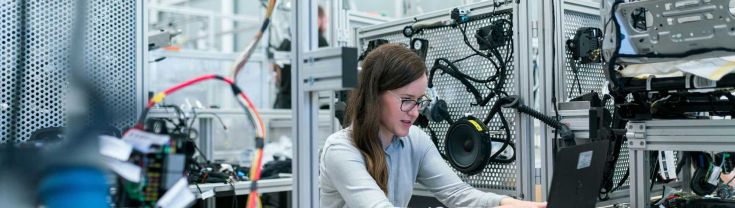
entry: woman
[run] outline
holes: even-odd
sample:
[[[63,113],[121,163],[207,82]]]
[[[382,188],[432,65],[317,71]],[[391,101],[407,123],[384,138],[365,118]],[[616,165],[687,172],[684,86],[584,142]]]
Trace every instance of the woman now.
[[[425,107],[429,102],[424,94],[427,88],[427,70],[422,60],[414,53],[405,47],[394,44],[386,44],[372,51],[364,60],[357,87],[352,91],[348,106],[348,115],[351,120],[351,126],[329,136],[324,145],[320,158],[320,195],[321,207],[406,207],[411,197],[414,183],[419,182],[435,195],[438,200],[450,207],[546,207],[545,203],[527,202],[477,190],[460,180],[443,160],[427,134],[419,128],[411,125],[419,115],[419,108]]]

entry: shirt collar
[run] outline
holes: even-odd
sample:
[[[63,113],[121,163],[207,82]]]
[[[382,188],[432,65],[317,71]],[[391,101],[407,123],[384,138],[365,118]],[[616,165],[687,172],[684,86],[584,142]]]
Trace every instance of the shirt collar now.
[[[402,137],[394,136],[392,139],[390,144],[383,150],[387,152],[388,150],[392,148],[397,148],[392,146],[395,146],[400,145],[401,149],[402,148],[405,146],[405,142],[404,140],[408,137]]]

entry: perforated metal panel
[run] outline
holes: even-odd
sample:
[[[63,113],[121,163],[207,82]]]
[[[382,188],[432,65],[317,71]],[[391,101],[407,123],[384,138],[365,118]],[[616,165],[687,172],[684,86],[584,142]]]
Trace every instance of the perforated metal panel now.
[[[473,97],[458,80],[448,75],[440,75],[440,70],[434,77],[434,88],[448,104],[451,117],[455,120],[464,116],[468,113],[483,120],[488,113],[492,104],[497,98],[493,99],[486,107],[473,106],[469,104],[474,102]],[[450,60],[456,60],[472,54],[472,50],[464,44],[462,35],[459,29],[450,27],[428,30],[413,37],[429,40],[429,48],[425,63],[430,70],[437,58],[446,58]],[[509,164],[499,164],[491,163],[481,173],[471,176],[465,175],[455,170],[462,180],[476,188],[488,190],[499,190],[503,192],[511,192],[516,190],[518,174],[518,168],[515,163]],[[456,64],[462,72],[477,78],[485,78],[495,74],[495,69],[487,59],[476,56]],[[478,49],[474,36],[475,31],[481,27],[490,25],[493,21],[502,18],[513,23],[513,8],[506,5],[498,8],[494,16],[467,24],[467,35],[472,45]],[[410,39],[403,36],[400,32],[404,25],[400,25],[389,30],[380,30],[389,32],[378,35],[372,35],[366,38],[358,36],[362,49],[366,48],[368,41],[376,39],[385,39],[392,43],[398,43],[409,44]],[[508,56],[512,57],[508,63],[507,81],[502,89],[512,95],[517,94],[515,83],[516,70],[514,66],[514,59],[512,51],[500,50],[501,56]],[[447,122],[439,123],[431,122],[430,127],[437,133],[440,152],[444,152],[444,139],[449,126]],[[509,123],[511,134],[515,131],[516,126],[513,120],[516,116],[515,111],[504,108],[503,113]],[[496,115],[494,119],[488,126],[491,130],[500,130],[501,123]],[[483,96],[491,91],[481,84],[474,84]],[[447,19],[449,15],[447,11],[441,19]],[[515,141],[516,135],[512,135],[513,141]],[[513,31],[517,31],[515,24]]]
[[[607,83],[604,73],[602,64],[597,63],[593,64],[577,64],[579,83],[581,83],[582,93],[587,93],[591,91],[602,92]],[[592,27],[601,28],[602,23],[600,15],[593,15],[581,12],[570,10],[564,10],[563,29],[564,35],[563,37],[565,41],[573,37],[577,29],[584,27]],[[564,98],[573,98],[581,95],[578,90],[573,71],[571,67],[571,51],[565,50],[566,52],[563,57],[565,65],[564,76],[560,82],[564,84],[565,93]],[[629,163],[628,148],[626,142],[621,149],[619,158],[616,164],[613,183],[617,184],[625,174]],[[613,108],[612,101],[610,101],[606,104],[606,108],[612,112]],[[618,192],[625,192],[628,190],[620,190],[619,188]],[[626,181],[624,186],[627,186],[629,182]]]
[[[4,1],[0,3],[2,18],[2,25],[0,29],[2,36],[2,70],[0,76],[3,80],[0,90],[2,113],[0,123],[2,143],[12,139],[18,142],[26,141],[33,132],[40,128],[64,126],[66,108],[64,99],[69,89],[68,76],[69,72],[68,61],[75,1],[69,0],[52,1],[30,0],[25,2],[26,31],[21,31],[20,19],[21,9],[19,1]],[[118,116],[111,124],[120,129],[133,124],[139,102],[136,63],[141,60],[137,55],[136,41],[139,36],[136,29],[137,1],[101,0],[89,1],[87,34],[84,48],[88,74],[94,84],[100,88],[105,105]],[[12,106],[10,102],[15,82],[14,77],[18,64],[23,64],[24,78],[21,82],[21,106]],[[19,108],[19,121],[10,121],[10,107]],[[8,138],[9,134],[8,129],[9,125],[16,125],[19,133],[17,138]],[[25,35],[25,48],[20,47],[21,34]],[[25,57],[18,57],[22,51]]]
[[[11,101],[14,88],[15,78],[15,72],[18,65],[19,48],[20,46],[17,42],[20,38],[20,30],[18,10],[19,6],[17,1],[0,1],[0,38],[3,38],[0,42],[0,66],[2,66],[0,73],[0,78],[2,82],[0,86],[0,143],[5,143],[8,138],[9,125],[11,122]]]

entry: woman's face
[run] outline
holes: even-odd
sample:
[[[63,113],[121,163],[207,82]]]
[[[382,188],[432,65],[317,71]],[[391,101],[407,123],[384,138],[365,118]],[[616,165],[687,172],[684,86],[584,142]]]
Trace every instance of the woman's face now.
[[[428,80],[426,75],[423,75],[422,77],[400,88],[383,92],[380,97],[381,109],[381,129],[400,137],[407,136],[410,128],[413,123],[419,116],[419,107],[418,105],[406,112],[401,110],[401,106],[402,100],[416,100],[423,97],[427,88],[427,84]]]

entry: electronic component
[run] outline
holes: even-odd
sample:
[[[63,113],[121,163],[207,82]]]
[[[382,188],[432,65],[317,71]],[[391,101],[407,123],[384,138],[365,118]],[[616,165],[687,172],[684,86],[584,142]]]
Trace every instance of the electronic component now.
[[[429,44],[428,40],[419,38],[413,38],[411,41],[410,48],[415,52],[421,57],[424,62],[428,53]]]
[[[143,201],[147,204],[155,204],[161,195],[162,196],[165,191],[162,182],[163,165],[166,157],[165,153],[154,153],[145,155],[145,159],[143,160],[145,165],[144,169],[145,175],[145,186],[143,192]]]
[[[471,11],[467,9],[454,8],[450,13],[450,18],[456,22],[454,23],[464,23],[469,21],[470,20],[469,15]]]
[[[600,52],[601,48],[602,32],[599,28],[589,27],[583,27],[578,29],[573,37],[566,42],[566,47],[571,53],[573,60],[579,60],[579,63],[584,64],[596,62],[600,62]]]
[[[480,50],[487,50],[492,48],[496,48],[504,46],[510,42],[512,38],[512,25],[508,20],[504,19],[500,19],[492,22],[492,24],[483,27],[477,30],[475,37],[478,44]]]
[[[358,58],[358,60],[362,61],[370,52],[381,45],[389,43],[389,41],[384,39],[374,39],[376,40],[372,40],[368,41],[368,43],[367,47]]]
[[[264,141],[266,134],[265,127],[259,114],[248,97],[232,79],[226,78],[218,75],[210,74],[192,79],[167,89],[155,95],[149,100],[135,124],[133,130],[140,131],[145,129],[148,114],[152,108],[163,101],[165,97],[191,85],[207,80],[213,79],[222,81],[227,83],[240,106],[244,109],[252,127],[256,129],[255,145],[256,151],[256,158],[253,162],[252,166],[254,169],[249,178],[252,182],[248,196],[248,207],[254,207],[258,205],[257,181],[260,180],[261,172],[262,153],[265,142]],[[164,169],[163,165],[165,161],[163,157],[172,154],[176,154],[179,149],[173,141],[169,138],[168,143],[164,142],[160,150],[152,153],[161,153],[161,156],[154,155],[151,159],[144,157],[139,159],[145,168],[146,172],[146,180],[142,185],[125,183],[124,182],[122,190],[133,199],[139,201],[149,201],[162,195],[153,192],[156,190],[160,190],[164,182],[162,176]],[[180,169],[177,164],[167,167],[173,172]],[[175,126],[181,126],[187,123],[181,121]],[[357,58],[356,51],[354,52],[353,61]],[[191,131],[185,130],[186,136]],[[188,135],[185,140],[189,140]],[[162,127],[166,125],[158,125]],[[166,128],[159,128],[162,130]]]

